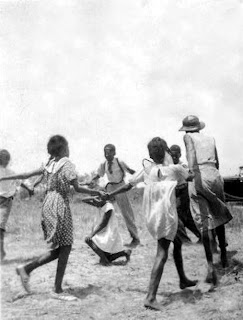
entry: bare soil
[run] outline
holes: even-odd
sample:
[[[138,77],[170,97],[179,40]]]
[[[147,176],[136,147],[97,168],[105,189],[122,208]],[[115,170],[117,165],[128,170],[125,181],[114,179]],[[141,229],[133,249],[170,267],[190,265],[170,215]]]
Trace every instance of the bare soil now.
[[[118,260],[110,267],[99,266],[98,258],[84,242],[84,238],[88,233],[88,227],[83,226],[79,228],[80,218],[76,216],[76,238],[64,279],[64,290],[77,297],[76,301],[69,302],[54,299],[51,295],[55,277],[56,261],[35,270],[31,275],[30,283],[33,293],[29,295],[23,292],[20,280],[15,271],[17,265],[37,256],[45,250],[45,243],[41,239],[41,229],[38,236],[31,238],[20,235],[15,231],[6,234],[6,244],[7,256],[1,267],[1,319],[46,319],[50,320],[59,319],[96,319],[151,319],[210,320],[243,319],[243,239],[241,231],[227,230],[228,248],[228,254],[230,261],[230,267],[224,270],[220,267],[218,254],[214,254],[215,263],[219,277],[219,286],[210,292],[210,286],[204,283],[206,272],[206,264],[202,244],[183,245],[184,264],[187,276],[192,279],[199,279],[198,286],[180,291],[178,278],[172,256],[172,244],[158,292],[158,300],[163,307],[163,311],[154,311],[144,308],[143,303],[146,293],[151,270],[156,250],[156,243],[147,232],[144,225],[139,225],[142,245],[133,250],[130,262],[126,266],[122,259]],[[125,242],[130,240],[124,226],[124,222],[120,219],[122,231]],[[194,242],[197,240],[189,233]]]

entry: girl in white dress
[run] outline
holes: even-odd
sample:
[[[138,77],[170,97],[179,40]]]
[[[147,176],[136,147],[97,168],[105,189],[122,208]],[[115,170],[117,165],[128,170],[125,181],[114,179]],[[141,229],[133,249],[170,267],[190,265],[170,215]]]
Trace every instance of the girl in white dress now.
[[[111,201],[105,201],[103,206],[100,209],[100,216],[99,223],[95,227],[90,236],[86,237],[85,241],[91,248],[100,258],[100,264],[107,266],[111,264],[111,262],[121,257],[125,257],[127,262],[130,260],[131,250],[124,250],[123,246],[123,242],[121,236],[119,232],[118,223],[117,219],[115,215],[114,207]],[[83,201],[90,204],[95,202],[99,203],[99,199],[94,198],[91,197],[83,199]]]
[[[145,182],[145,186],[143,200],[143,210],[146,220],[146,224],[150,233],[157,241],[157,252],[151,274],[148,292],[144,304],[145,307],[157,310],[163,309],[156,299],[156,295],[166,261],[168,256],[168,252],[171,241],[174,242],[173,256],[180,280],[180,288],[182,289],[196,285],[197,281],[188,280],[184,272],[181,249],[182,243],[179,237],[177,237],[178,219],[176,207],[176,202],[175,189],[177,182],[183,176],[184,180],[188,178],[188,172],[180,165],[169,164],[168,160],[169,156],[166,151],[166,144],[163,139],[156,137],[151,140],[148,144],[149,157],[155,162],[146,161],[147,163],[142,171],[134,175],[128,184],[108,195],[113,196],[119,193],[124,192],[130,189],[139,182]]]

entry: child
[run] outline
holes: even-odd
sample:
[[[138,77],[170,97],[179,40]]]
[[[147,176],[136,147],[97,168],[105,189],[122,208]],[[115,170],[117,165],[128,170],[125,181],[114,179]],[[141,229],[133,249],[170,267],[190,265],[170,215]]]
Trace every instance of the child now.
[[[188,191],[188,182],[184,179],[180,179],[182,180],[178,182],[176,189],[176,196],[178,200],[178,204],[177,208],[178,216],[181,222],[181,229],[183,230],[183,234],[185,235],[183,243],[184,242],[191,242],[191,240],[188,236],[186,232],[185,228],[188,228],[198,239],[198,243],[201,243],[201,234],[199,230],[197,228],[191,214],[190,207],[190,201]],[[178,164],[182,165],[188,172],[188,166],[180,160],[181,156],[181,150],[180,146],[176,145],[172,145],[170,148],[171,155],[173,159],[174,164]]]
[[[3,260],[6,254],[5,250],[4,249],[4,237],[6,225],[9,218],[10,213],[12,205],[12,202],[18,186],[19,185],[31,192],[28,188],[27,186],[22,183],[18,183],[10,181],[4,181],[0,182],[0,243],[1,257],[1,261]],[[1,151],[0,149],[0,178],[4,177],[8,175],[14,174],[14,172],[8,168],[9,163],[11,158],[10,154],[6,149],[2,149]]]
[[[80,188],[74,166],[69,159],[69,153],[68,142],[63,136],[55,135],[50,138],[46,147],[51,159],[46,166],[28,173],[19,174],[2,177],[0,180],[25,179],[34,176],[41,176],[43,173],[47,180],[47,189],[42,208],[42,226],[45,239],[50,246],[50,250],[32,261],[24,265],[18,266],[16,270],[21,279],[23,285],[26,291],[30,293],[29,283],[30,273],[35,269],[56,259],[58,259],[54,291],[54,297],[65,300],[71,300],[75,297],[66,296],[63,294],[62,283],[68,259],[71,249],[73,241],[73,226],[72,217],[69,204],[70,186],[72,185],[77,192],[95,195],[101,195],[101,192],[82,187]]]
[[[126,171],[130,174],[134,174],[136,172],[128,166],[125,162],[115,157],[116,153],[116,147],[112,144],[107,144],[104,148],[104,154],[106,161],[102,163],[99,167],[96,175],[92,178],[91,183],[106,175],[109,182],[110,187],[114,190],[125,184],[124,180]],[[127,244],[128,247],[134,248],[140,244],[137,227],[135,221],[134,213],[130,202],[128,197],[126,193],[120,194],[116,197],[116,201],[118,206],[125,221],[128,230],[130,234],[132,239],[131,243]]]
[[[178,179],[182,176],[187,177],[188,175],[185,169],[179,165],[165,165],[163,160],[168,159],[168,154],[165,150],[165,141],[157,136],[148,143],[148,149],[150,158],[154,160],[139,173],[132,178],[129,183],[117,190],[107,195],[112,197],[118,193],[127,191],[136,184],[143,181],[145,182],[145,186],[143,202],[143,210],[145,214],[147,227],[152,236],[157,240],[157,252],[151,274],[148,292],[144,304],[145,307],[157,310],[162,310],[156,299],[156,295],[166,261],[168,256],[168,252],[171,241],[174,241],[174,248],[173,255],[175,263],[180,280],[180,288],[182,289],[196,285],[197,281],[188,280],[184,272],[181,248],[182,244],[180,238],[176,236],[178,223],[178,218],[176,208],[176,202],[175,189]]]
[[[100,263],[105,266],[110,265],[112,261],[124,256],[126,258],[126,262],[130,261],[131,250],[124,250],[121,236],[119,232],[118,223],[115,215],[114,207],[110,200],[105,202],[101,203],[102,208],[100,210],[101,215],[101,219],[98,225],[94,229],[90,236],[86,237],[85,241],[91,248],[100,258]],[[82,200],[89,204],[91,199],[93,206],[95,201],[98,206],[99,204],[99,199],[93,198],[86,198]]]

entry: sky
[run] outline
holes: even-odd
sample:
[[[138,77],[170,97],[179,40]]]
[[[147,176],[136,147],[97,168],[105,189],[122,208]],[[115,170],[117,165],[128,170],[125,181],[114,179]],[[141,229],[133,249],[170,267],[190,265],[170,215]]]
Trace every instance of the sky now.
[[[48,157],[46,146],[51,135],[60,134],[67,138],[70,148],[70,158],[81,175],[95,170],[104,159],[103,148],[106,143],[116,144],[117,156],[135,170],[141,169],[142,158],[148,158],[147,144],[155,135],[164,138],[169,145],[178,144],[182,149],[182,161],[186,159],[182,132],[178,131],[186,115],[195,115],[207,124],[203,133],[215,136],[222,175],[233,175],[238,173],[238,167],[243,164],[243,36],[243,0],[113,0],[36,0],[0,1],[0,148],[9,149],[12,158],[11,165],[16,172],[30,171],[39,167]]]

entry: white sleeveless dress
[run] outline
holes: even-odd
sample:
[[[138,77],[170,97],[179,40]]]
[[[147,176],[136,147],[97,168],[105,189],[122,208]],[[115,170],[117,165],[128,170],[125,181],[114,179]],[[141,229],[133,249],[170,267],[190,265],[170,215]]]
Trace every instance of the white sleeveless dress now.
[[[145,186],[143,200],[143,210],[146,220],[146,224],[149,231],[153,238],[158,239],[164,238],[173,241],[176,235],[178,226],[178,218],[176,206],[176,202],[175,189],[177,182],[181,177],[186,178],[188,174],[186,170],[180,165],[165,165],[152,163],[148,161],[148,165],[144,165],[144,169],[140,172],[132,177],[129,182],[133,185],[135,185],[140,182],[144,182]]]

